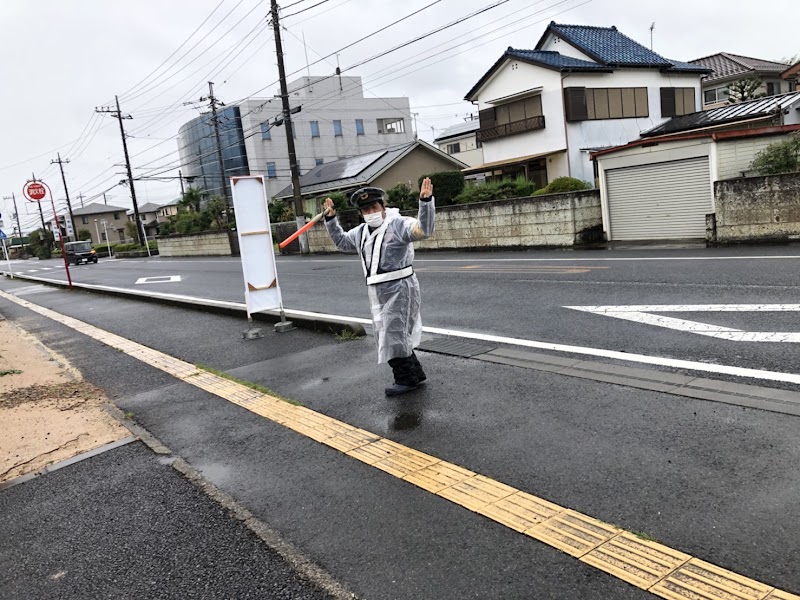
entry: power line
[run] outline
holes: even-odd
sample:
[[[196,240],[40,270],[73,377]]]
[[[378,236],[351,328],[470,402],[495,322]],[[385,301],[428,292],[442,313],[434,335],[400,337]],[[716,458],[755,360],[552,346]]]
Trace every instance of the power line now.
[[[302,9],[288,15],[284,15],[283,18],[285,19],[307,11],[317,7],[329,1],[330,0],[321,0],[320,2],[304,9]]]
[[[215,7],[193,32],[163,61],[153,70],[141,80],[119,95],[124,98],[130,92],[143,83],[160,69],[182,48],[186,45],[189,41],[209,20],[217,10],[221,7],[225,0],[221,0]]]

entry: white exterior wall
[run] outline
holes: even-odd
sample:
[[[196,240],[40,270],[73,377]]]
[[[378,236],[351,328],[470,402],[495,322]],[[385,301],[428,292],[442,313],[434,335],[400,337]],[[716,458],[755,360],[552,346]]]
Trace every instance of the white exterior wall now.
[[[458,137],[449,138],[437,144],[438,148],[443,152],[447,153],[471,167],[480,165],[484,163],[483,149],[477,146],[477,140],[475,132],[470,132]],[[459,143],[461,150],[459,153],[451,154],[446,151],[449,144]]]
[[[584,73],[566,74],[563,87],[611,88],[648,87],[648,108],[649,116],[645,118],[590,120],[567,124],[569,147],[570,176],[594,183],[594,172],[587,149],[597,149],[624,145],[639,138],[641,132],[654,128],[669,119],[661,116],[661,105],[660,88],[665,87],[695,87],[696,110],[700,110],[700,74],[675,74],[663,73],[656,69],[621,69],[611,73]]]
[[[321,158],[327,163],[342,157],[350,157],[409,142],[414,140],[413,123],[408,98],[364,98],[360,77],[342,77],[340,90],[339,78],[335,77],[321,81],[315,77],[305,77],[289,84],[291,107],[302,105],[301,112],[292,115],[292,124],[296,131],[295,144],[301,175],[315,168],[315,158]],[[281,113],[281,98],[249,100],[241,104],[242,124],[245,135],[255,134],[245,140],[250,173],[266,177],[268,193],[271,197],[291,183],[286,139],[285,126],[272,127],[270,140],[261,139],[260,124]],[[401,134],[378,134],[377,119],[403,117],[406,131]],[[267,175],[267,162],[276,162],[277,178],[270,179]],[[312,138],[310,121],[318,121],[320,137]],[[334,119],[342,122],[342,137],[334,136]],[[364,135],[356,135],[356,119],[363,119]],[[298,91],[290,91],[310,83],[314,84]]]
[[[513,159],[518,157],[562,150],[566,148],[563,112],[563,99],[561,89],[561,73],[516,60],[508,60],[483,87],[478,98],[479,110],[494,108],[486,101],[497,99],[537,87],[542,87],[542,110],[545,117],[545,129],[501,138],[483,143],[483,155],[485,163]]]
[[[562,55],[590,62],[597,62],[573,46],[569,42],[562,39],[554,33],[550,32],[542,45],[541,50],[548,51],[554,51],[558,52]]]
[[[508,96],[536,87],[542,87],[542,105],[546,129],[501,138],[483,143],[483,158],[485,162],[503,161],[529,155],[557,152],[568,148],[568,160],[557,155],[548,160],[548,181],[557,176],[569,175],[594,184],[594,168],[589,158],[589,150],[623,145],[639,138],[641,132],[653,128],[667,120],[661,114],[660,88],[665,87],[691,87],[695,89],[696,110],[699,110],[702,100],[700,74],[675,74],[663,73],[657,69],[620,69],[612,73],[582,73],[564,74],[563,87],[648,87],[648,118],[585,121],[565,124],[561,73],[509,58],[481,90],[478,99],[479,110],[494,107],[488,101]],[[557,41],[551,34],[545,45],[545,49],[556,49],[564,54],[585,60],[589,59],[564,41]]]

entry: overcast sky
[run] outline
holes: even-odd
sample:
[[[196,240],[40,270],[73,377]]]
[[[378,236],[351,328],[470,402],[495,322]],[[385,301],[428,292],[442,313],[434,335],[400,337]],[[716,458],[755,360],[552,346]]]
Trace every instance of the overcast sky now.
[[[50,164],[57,151],[72,161],[65,170],[74,208],[80,206],[79,193],[90,199],[124,179],[123,157],[117,120],[93,111],[119,95],[123,111],[134,117],[126,123],[135,175],[176,164],[179,125],[200,113],[182,102],[200,99],[212,78],[218,98],[229,103],[269,86],[256,96],[269,96],[277,92],[277,71],[271,32],[264,19],[270,3],[263,0],[139,0],[127,3],[98,0],[3,0],[0,4],[0,79],[3,89],[0,117],[0,196],[16,193],[24,230],[38,222],[34,206],[21,198],[21,189],[33,170],[52,187],[57,200],[65,197],[57,167]],[[549,21],[604,26],[616,25],[623,33],[648,46],[650,24],[655,21],[654,50],[667,57],[688,60],[722,51],[775,60],[800,53],[800,43],[785,24],[800,14],[796,0],[775,0],[770,3],[672,0],[510,0],[498,7],[348,72],[363,77],[368,96],[408,96],[418,117],[419,136],[427,140],[444,128],[463,120],[472,107],[462,97],[507,47],[533,48]],[[289,16],[322,0],[283,0],[285,20],[283,38],[288,72],[305,70],[304,34],[311,62],[393,21],[427,5],[434,0],[329,0],[300,14]],[[340,53],[342,69],[492,4],[498,0],[441,0],[433,6],[381,34]],[[179,183],[174,180],[137,182],[138,202],[164,202],[179,196]],[[131,207],[128,188],[116,187],[108,192],[109,204]],[[0,202],[6,233],[12,232],[10,200]],[[333,59],[310,68],[313,75],[330,75],[335,65]],[[188,42],[163,66],[152,74],[188,38]]]

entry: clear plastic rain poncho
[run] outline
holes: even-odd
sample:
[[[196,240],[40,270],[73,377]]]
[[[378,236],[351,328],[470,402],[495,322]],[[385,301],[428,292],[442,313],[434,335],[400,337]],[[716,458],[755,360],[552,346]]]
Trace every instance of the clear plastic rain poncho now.
[[[425,239],[434,232],[435,202],[432,196],[429,200],[420,200],[418,218],[400,216],[398,209],[387,208],[385,222],[372,232],[365,223],[345,233],[336,218],[326,222],[327,229],[334,243],[340,251],[359,254],[366,279],[378,354],[378,362],[383,363],[395,358],[409,357],[420,342],[422,330],[420,311],[420,292],[419,283],[412,267],[414,255],[413,242]]]

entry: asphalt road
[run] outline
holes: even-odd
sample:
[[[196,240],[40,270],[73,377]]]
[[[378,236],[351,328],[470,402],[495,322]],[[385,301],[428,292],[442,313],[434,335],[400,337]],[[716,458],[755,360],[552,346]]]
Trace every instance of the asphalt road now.
[[[800,246],[794,246],[598,251],[545,251],[490,253],[419,253],[415,264],[423,293],[423,322],[429,326],[733,366],[796,373],[797,343],[734,341],[569,309],[573,306],[618,305],[796,304],[800,295]],[[71,269],[75,281],[217,299],[243,301],[243,284],[239,259],[155,259],[102,261],[97,265],[85,265]],[[278,257],[280,281],[285,307],[367,318],[369,314],[361,267],[354,256],[335,255],[315,257]],[[669,313],[676,318],[753,332],[800,332],[800,312],[750,312]],[[64,279],[63,267],[55,261],[24,261],[13,266],[32,275]],[[135,284],[141,277],[180,276],[180,282]]]
[[[795,417],[446,356],[423,354],[429,384],[411,397],[391,401],[381,395],[389,369],[375,367],[372,339],[342,342],[333,337],[300,330],[248,342],[241,340],[242,319],[80,292],[76,293],[2,280],[1,289],[193,363],[203,363],[266,386],[313,409],[595,517],[653,537],[670,546],[795,593],[800,590],[796,558],[800,553],[800,500],[795,488],[800,474],[800,448]],[[16,305],[0,299],[1,313],[68,357],[89,381],[107,390],[114,402],[186,460],[362,597],[392,600],[487,598],[639,599],[651,596],[577,560],[290,431]]]
[[[116,599],[265,598],[321,600],[330,597],[298,577],[286,563],[247,528],[151,452],[139,441],[0,492],[0,561],[0,596],[6,600],[112,598]]]

